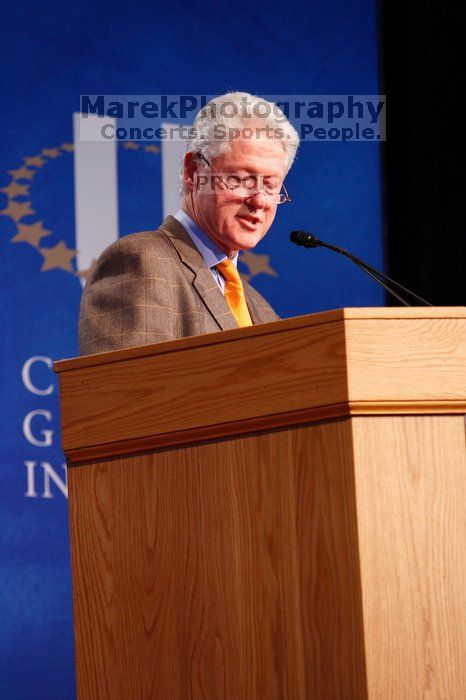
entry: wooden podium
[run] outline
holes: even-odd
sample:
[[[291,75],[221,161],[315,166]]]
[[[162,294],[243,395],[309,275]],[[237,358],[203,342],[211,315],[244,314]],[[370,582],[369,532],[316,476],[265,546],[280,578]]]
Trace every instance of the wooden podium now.
[[[241,329],[59,362],[63,445],[68,461],[78,698],[82,699],[227,700],[336,700],[429,698],[451,700],[466,698],[466,480],[464,415],[466,408],[466,311],[461,308],[345,309]]]

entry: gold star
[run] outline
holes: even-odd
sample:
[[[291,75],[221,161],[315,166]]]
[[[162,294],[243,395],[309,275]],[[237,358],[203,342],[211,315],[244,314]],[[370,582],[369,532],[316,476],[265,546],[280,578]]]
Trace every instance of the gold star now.
[[[6,187],[1,189],[0,191],[5,192],[9,199],[13,199],[21,195],[29,195],[29,189],[30,185],[21,185],[14,181]]]
[[[43,272],[48,271],[55,268],[62,269],[69,272],[74,272],[71,261],[76,255],[76,251],[68,248],[63,240],[55,246],[51,248],[39,248],[39,252],[43,255],[44,261],[40,271]]]
[[[35,247],[37,247],[42,238],[51,234],[51,231],[44,229],[42,220],[29,225],[23,224],[18,224],[18,232],[12,240],[13,243],[25,242]]]
[[[140,145],[136,143],[129,141],[130,142],[125,142],[123,145],[124,148],[128,150],[138,150],[140,147]]]
[[[42,158],[40,156],[36,156],[34,157],[27,157],[23,158],[24,162],[29,166],[42,167],[46,161]]]
[[[155,154],[159,152],[160,150],[160,148],[158,146],[154,145],[149,145],[144,148],[145,151],[154,153]]]
[[[255,254],[249,251],[244,251],[240,256],[239,261],[246,265],[251,276],[263,273],[276,277],[278,276],[277,272],[269,266],[270,255],[265,255]]]
[[[74,145],[70,143],[64,143],[59,147],[63,150],[67,152],[72,152],[74,149]]]
[[[61,155],[60,151],[57,149],[47,149],[43,148],[41,152],[43,155],[52,159],[53,159]]]
[[[24,179],[31,180],[36,172],[23,166],[19,169],[7,171],[12,175],[14,180]]]
[[[88,278],[95,262],[95,259],[93,259],[89,268],[85,270],[77,271],[75,273],[76,276],[83,279],[84,279],[86,282]]]
[[[0,211],[0,213],[11,218],[17,222],[21,220],[24,216],[36,213],[33,209],[30,208],[31,204],[30,202],[23,202],[9,201],[8,206],[4,209]]]

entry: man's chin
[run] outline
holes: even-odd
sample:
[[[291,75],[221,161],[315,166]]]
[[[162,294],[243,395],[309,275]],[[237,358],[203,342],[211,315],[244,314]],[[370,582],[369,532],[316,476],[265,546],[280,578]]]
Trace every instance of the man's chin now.
[[[260,234],[256,235],[250,235],[244,234],[237,237],[233,243],[232,241],[232,247],[234,247],[238,250],[250,250],[254,248],[258,244],[262,237]]]
[[[242,249],[249,249],[253,247],[264,237],[265,233],[263,229],[263,223],[262,225],[254,228],[242,226],[237,226],[233,236],[234,241],[240,245]]]

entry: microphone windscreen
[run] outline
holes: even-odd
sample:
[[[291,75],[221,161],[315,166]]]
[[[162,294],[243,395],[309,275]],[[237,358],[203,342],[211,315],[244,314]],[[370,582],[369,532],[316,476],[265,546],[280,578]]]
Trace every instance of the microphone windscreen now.
[[[290,241],[300,246],[310,248],[319,246],[322,243],[312,234],[308,233],[301,230],[296,230],[291,232],[290,237]]]

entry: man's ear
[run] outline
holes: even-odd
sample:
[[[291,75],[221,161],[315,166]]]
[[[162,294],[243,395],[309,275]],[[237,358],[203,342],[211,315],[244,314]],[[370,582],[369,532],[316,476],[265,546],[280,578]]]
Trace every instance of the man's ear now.
[[[187,189],[191,192],[195,190],[196,184],[196,175],[198,171],[198,159],[197,154],[191,152],[187,152],[184,157],[184,161],[183,178]]]

